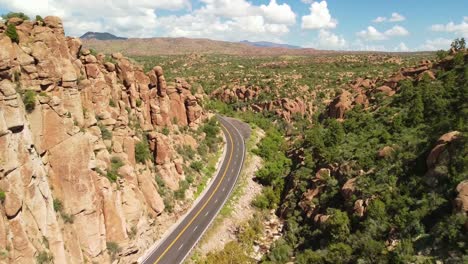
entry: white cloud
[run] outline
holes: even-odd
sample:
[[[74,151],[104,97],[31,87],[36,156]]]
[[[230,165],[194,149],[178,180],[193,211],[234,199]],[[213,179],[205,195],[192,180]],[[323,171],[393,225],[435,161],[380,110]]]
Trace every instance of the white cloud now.
[[[301,0],[302,3],[307,4],[311,4],[315,1],[313,0]]]
[[[448,22],[450,23],[444,25],[440,24],[432,25],[430,29],[433,31],[440,32],[444,32],[453,33],[458,36],[467,37],[468,37],[468,17],[464,17],[462,22],[460,24],[456,24],[453,22]]]
[[[366,30],[363,30],[356,33],[357,36],[362,39],[368,41],[376,41],[385,40],[391,37],[407,36],[410,33],[404,27],[396,25],[390,29],[382,33],[374,27],[372,26],[368,26]]]
[[[400,22],[406,20],[406,18],[402,15],[398,13],[394,12],[389,19],[390,22]]]
[[[277,5],[276,0],[271,0],[269,4],[270,5],[261,5],[260,8],[263,12],[264,15],[266,19],[273,23],[284,24],[291,25],[295,23],[296,18],[296,14],[291,10],[290,6],[284,3],[284,4]]]
[[[327,5],[327,1],[323,1],[319,2],[313,2],[310,7],[310,14],[302,17],[302,29],[320,29],[335,28],[338,23],[336,19],[332,18]]]
[[[157,35],[168,36],[200,37],[234,41],[246,39],[253,40],[260,40],[279,41],[282,36],[289,32],[289,27],[295,24],[296,15],[288,4],[278,4],[276,0],[270,0],[268,4],[256,5],[247,0],[200,0],[201,7],[192,10],[191,0],[119,0],[107,1],[85,0],[24,0],[18,1],[0,0],[0,6],[8,10],[21,11],[33,16],[39,14],[43,16],[48,15],[57,15],[62,17],[67,35],[78,36],[88,31],[104,31],[127,37],[152,37]],[[188,10],[181,15],[173,15],[157,16],[161,10],[169,10],[173,11]]]
[[[357,33],[357,36],[363,39],[368,40],[372,40],[370,41],[377,40],[384,40],[387,38],[384,33],[379,32],[377,29],[372,26],[368,26],[366,30],[363,30]]]
[[[384,22],[388,19],[386,17],[382,17],[381,16],[377,17],[377,18],[373,20],[373,22],[378,23]]]
[[[323,29],[319,31],[319,45],[322,47],[328,47],[328,49],[341,49],[345,47],[346,47],[346,43],[345,39],[341,36],[336,35],[332,33],[329,31]]]
[[[400,42],[400,44],[395,47],[394,51],[406,52],[410,51],[410,50],[404,42]]]
[[[341,50],[347,48],[347,43],[345,39],[341,36],[336,35],[329,31],[324,29],[321,29],[318,34],[318,38],[312,43],[305,45],[309,47],[328,50]]]
[[[396,25],[397,26],[395,26],[388,30],[384,33],[385,35],[390,37],[395,36],[405,36],[409,35],[409,32],[404,27]]]
[[[437,39],[427,40],[426,40],[424,44],[419,47],[418,46],[418,50],[429,51],[439,50],[443,49],[446,50],[450,48],[450,43],[451,45],[452,41],[451,39],[441,38],[435,38]]]
[[[399,22],[404,21],[407,19],[402,15],[398,13],[394,12],[393,11],[390,18],[380,16],[373,20],[374,23],[380,23],[388,21],[389,22]]]

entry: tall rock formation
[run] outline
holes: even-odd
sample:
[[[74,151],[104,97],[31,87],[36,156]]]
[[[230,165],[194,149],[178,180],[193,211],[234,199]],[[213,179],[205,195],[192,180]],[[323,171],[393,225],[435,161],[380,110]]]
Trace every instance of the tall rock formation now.
[[[53,256],[54,263],[108,262],[111,257],[106,247],[115,242],[122,248],[122,264],[136,260],[134,253],[141,252],[154,242],[157,232],[155,223],[165,207],[154,177],[161,177],[169,188],[177,189],[179,180],[184,178],[180,157],[174,150],[181,135],[163,135],[163,129],[177,130],[185,126],[195,127],[207,117],[199,104],[202,96],[191,94],[189,85],[184,81],[166,82],[161,67],[156,67],[145,75],[142,69],[120,54],[113,54],[112,58],[81,49],[80,39],[65,37],[61,20],[56,17],[46,17],[43,22],[24,21],[15,19],[5,22],[16,24],[19,40],[16,44],[5,34],[6,25],[0,23],[0,192],[4,198],[0,207],[0,263],[34,263],[39,254]],[[144,165],[135,154],[135,149],[140,143],[154,155],[156,166],[147,159]]]

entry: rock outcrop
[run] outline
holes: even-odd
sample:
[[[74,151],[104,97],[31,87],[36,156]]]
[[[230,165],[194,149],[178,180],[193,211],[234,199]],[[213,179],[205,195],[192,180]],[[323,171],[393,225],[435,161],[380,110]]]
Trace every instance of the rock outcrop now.
[[[424,77],[434,81],[435,77],[434,68],[440,67],[437,65],[433,65],[432,61],[425,60],[415,67],[403,68],[399,71],[385,79],[379,78],[362,78],[360,77],[343,87],[342,92],[331,101],[328,105],[328,117],[340,120],[344,119],[347,111],[351,110],[355,106],[360,105],[365,108],[369,107],[371,101],[381,94],[384,96],[390,97],[396,94],[399,89],[400,82],[404,80],[409,80],[415,82],[423,81]]]
[[[231,103],[242,102],[246,105],[255,112],[260,112],[267,111],[273,113],[289,123],[293,121],[294,116],[309,117],[313,115],[315,109],[311,101],[315,98],[315,94],[309,94],[293,98],[281,97],[278,93],[274,98],[276,99],[266,100],[262,100],[260,95],[272,93],[274,92],[268,88],[264,89],[257,87],[233,86],[235,87],[222,87],[217,89],[211,93],[211,96],[227,103]],[[246,106],[242,110],[247,110]]]
[[[196,128],[207,117],[200,105],[203,96],[191,94],[189,84],[182,79],[167,83],[161,67],[156,67],[148,73],[120,54],[114,54],[110,57],[81,48],[81,40],[64,36],[62,21],[56,17],[47,17],[42,21],[33,22],[11,19],[6,23],[16,25],[20,41],[14,44],[3,32],[6,27],[0,23],[0,191],[6,195],[0,211],[0,247],[9,249],[1,263],[34,263],[39,253],[52,255],[55,263],[108,262],[110,258],[105,245],[110,242],[118,243],[125,253],[123,264],[136,260],[135,253],[144,251],[157,237],[156,221],[165,208],[155,177],[161,177],[168,187],[175,190],[184,176],[183,165],[186,161],[174,150],[177,145],[199,140],[178,131],[187,126]],[[135,155],[137,146],[141,150],[142,146],[154,155],[155,165],[146,156],[146,163]],[[164,129],[179,132],[166,134],[161,134]]]

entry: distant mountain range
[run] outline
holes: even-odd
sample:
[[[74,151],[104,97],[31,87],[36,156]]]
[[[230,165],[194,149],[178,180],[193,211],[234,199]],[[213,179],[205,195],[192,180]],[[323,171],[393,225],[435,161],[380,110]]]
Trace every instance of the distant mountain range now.
[[[106,40],[126,40],[127,38],[115,36],[115,35],[105,32],[88,32],[86,33],[79,38],[82,39],[89,39]]]
[[[298,56],[330,53],[334,51],[321,51],[309,48],[303,48],[287,45],[264,42],[231,42],[206,39],[180,38],[130,38],[126,40],[100,40],[95,37],[91,38],[88,37],[83,39],[83,43],[86,48],[92,48],[108,54],[116,52],[121,52],[128,56],[143,56],[166,55],[180,55],[196,53],[197,54],[215,54],[255,56],[269,56],[292,55],[300,55]]]
[[[271,47],[280,48],[296,49],[300,49],[303,47],[286,44],[280,44],[271,42],[263,41],[253,42],[246,40],[239,42],[241,43],[254,46],[257,47],[264,47],[273,48]]]

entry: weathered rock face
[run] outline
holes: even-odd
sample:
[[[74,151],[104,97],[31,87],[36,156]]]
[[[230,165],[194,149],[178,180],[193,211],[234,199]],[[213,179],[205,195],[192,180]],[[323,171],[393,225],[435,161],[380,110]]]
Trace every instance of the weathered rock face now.
[[[0,191],[5,193],[4,205],[0,211],[0,248],[9,248],[8,257],[1,263],[34,263],[37,255],[42,252],[53,255],[55,263],[109,262],[109,257],[106,248],[106,242],[116,242],[127,252],[140,253],[154,241],[156,231],[154,223],[165,208],[155,177],[159,174],[170,188],[177,189],[179,180],[184,178],[183,159],[175,150],[175,146],[182,144],[197,145],[197,140],[182,133],[165,135],[156,132],[165,128],[171,131],[186,126],[196,127],[207,117],[200,105],[203,96],[191,94],[189,84],[181,79],[167,84],[161,67],[156,67],[147,74],[120,54],[113,54],[113,62],[107,61],[103,54],[94,55],[88,50],[82,50],[80,40],[64,36],[62,21],[56,17],[45,17],[43,24],[13,19],[7,22],[16,25],[20,36],[19,44],[13,42],[3,34],[0,35]],[[156,164],[138,162],[135,153],[136,145],[144,139],[143,132],[147,133]],[[128,254],[121,260],[125,263],[135,261],[136,255]]]

